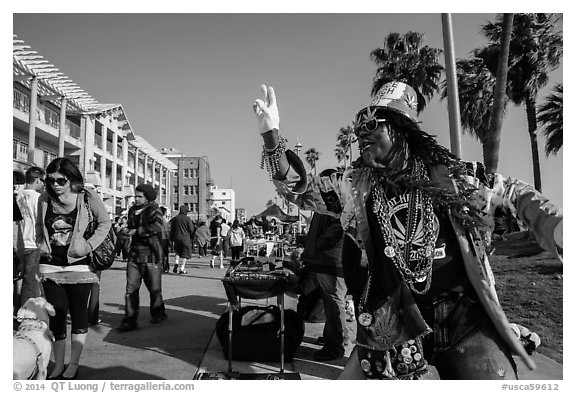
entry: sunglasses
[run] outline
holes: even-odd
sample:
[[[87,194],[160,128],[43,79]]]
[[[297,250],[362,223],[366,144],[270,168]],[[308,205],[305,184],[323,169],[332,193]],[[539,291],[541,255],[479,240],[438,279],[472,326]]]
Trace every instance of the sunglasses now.
[[[51,177],[47,177],[45,180],[46,184],[51,185],[58,184],[59,186],[63,186],[69,181],[68,179],[64,177],[56,178]]]
[[[369,120],[359,124],[355,129],[354,127],[354,133],[358,136],[362,133],[367,133],[365,132],[371,133],[375,131],[379,128],[380,123],[384,123],[389,124],[388,120],[386,119],[373,119]]]

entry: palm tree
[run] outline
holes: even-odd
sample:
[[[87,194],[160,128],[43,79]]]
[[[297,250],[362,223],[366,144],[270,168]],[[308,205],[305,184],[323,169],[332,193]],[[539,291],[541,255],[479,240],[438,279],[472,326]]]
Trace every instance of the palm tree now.
[[[534,175],[534,187],[541,192],[541,179],[537,140],[536,135],[537,127],[536,102],[538,91],[548,83],[548,73],[559,66],[563,52],[563,41],[562,34],[556,32],[556,23],[561,19],[553,14],[535,13],[537,14],[515,14],[510,47],[507,95],[514,104],[518,105],[525,104],[528,123],[528,131],[531,143],[533,169]],[[483,32],[490,42],[486,47],[474,51],[475,56],[482,58],[492,73],[496,75],[497,62],[500,49],[500,37],[503,26],[503,16],[499,15],[495,23],[488,23],[482,27]]]
[[[545,151],[547,157],[551,154],[557,154],[563,145],[563,84],[559,82],[553,89],[553,93],[546,97],[546,100],[544,104],[538,107],[538,111],[537,120],[546,139]]]
[[[375,75],[371,94],[375,95],[384,84],[391,81],[398,81],[406,83],[415,89],[418,97],[418,113],[424,109],[427,100],[431,99],[435,93],[439,91],[439,83],[444,67],[438,63],[438,57],[444,51],[424,45],[424,34],[412,31],[405,34],[391,33],[384,38],[384,47],[375,49],[371,53],[371,58],[376,64],[378,68]]]
[[[463,60],[458,60],[456,63],[458,90],[460,106],[461,121],[463,130],[467,131],[474,136],[484,145],[488,138],[490,127],[490,115],[494,100],[495,76],[486,68],[482,59],[473,57],[474,58]],[[443,99],[447,98],[447,84],[444,80],[442,83],[441,97]]]
[[[489,132],[486,139],[483,144],[483,153],[484,163],[488,173],[493,173],[497,171],[499,159],[500,138],[506,103],[506,91],[510,45],[514,14],[508,13],[503,15],[502,30],[500,38],[500,47],[496,73],[496,82],[494,88],[494,103],[490,115],[489,128]]]
[[[349,157],[348,150],[340,144],[337,144],[335,150],[334,148],[335,156],[336,158],[340,168],[346,169],[348,165],[348,159]],[[341,165],[343,161],[344,165]]]
[[[357,139],[351,126],[347,126],[345,127],[341,127],[338,133],[337,138],[337,144],[335,149],[335,153],[338,163],[344,162],[344,168],[346,168],[353,162],[352,155],[352,143],[356,143]]]
[[[309,166],[310,166],[311,170],[314,170],[314,174],[316,175],[316,162],[318,161],[319,157],[320,154],[315,147],[312,147],[305,152],[305,159]]]

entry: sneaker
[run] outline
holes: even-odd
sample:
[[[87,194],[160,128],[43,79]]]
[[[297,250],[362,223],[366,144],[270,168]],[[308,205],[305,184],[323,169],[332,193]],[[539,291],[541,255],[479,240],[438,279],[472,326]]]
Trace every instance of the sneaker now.
[[[117,329],[117,331],[121,332],[125,332],[137,329],[138,327],[136,323],[130,324],[132,323],[122,323]]]
[[[179,273],[177,274],[187,274],[187,271],[183,270],[181,270],[177,272]]]
[[[103,321],[100,319],[96,320],[98,321],[93,321],[89,322],[89,326],[94,326],[98,325]]]
[[[223,269],[225,268],[224,265],[219,265],[221,266],[218,268]]]
[[[212,259],[210,262],[210,268],[214,268],[214,262]]]
[[[165,314],[163,315],[158,317],[154,317],[151,319],[151,323],[153,324],[157,324],[165,321],[166,319],[167,321],[167,315]]]
[[[178,273],[179,268],[180,267],[176,264],[173,269],[173,273]]]
[[[344,357],[344,352],[342,351],[330,350],[324,347],[314,353],[314,360],[321,362],[326,361],[336,360]]]

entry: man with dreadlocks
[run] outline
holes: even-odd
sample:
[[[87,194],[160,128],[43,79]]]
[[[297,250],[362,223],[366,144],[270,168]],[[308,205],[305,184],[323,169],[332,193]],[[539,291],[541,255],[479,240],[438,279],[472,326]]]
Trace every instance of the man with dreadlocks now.
[[[279,192],[302,208],[339,217],[344,229],[355,241],[367,258],[369,272],[359,303],[356,347],[340,379],[351,379],[360,376],[381,379],[415,379],[424,374],[428,363],[434,364],[441,379],[517,379],[516,366],[511,355],[516,354],[532,369],[535,365],[512,330],[498,300],[485,248],[486,240],[494,227],[494,212],[497,206],[508,209],[534,232],[540,245],[560,258],[562,251],[562,212],[531,186],[516,179],[485,173],[483,164],[462,162],[422,130],[416,120],[417,94],[411,87],[401,82],[389,82],[380,89],[370,105],[357,113],[354,126],[362,156],[346,171],[324,176],[307,176],[301,161],[295,153],[286,149],[286,141],[279,133],[279,114],[273,87],[262,86],[265,100],[257,99],[253,106],[263,143],[262,161]]]

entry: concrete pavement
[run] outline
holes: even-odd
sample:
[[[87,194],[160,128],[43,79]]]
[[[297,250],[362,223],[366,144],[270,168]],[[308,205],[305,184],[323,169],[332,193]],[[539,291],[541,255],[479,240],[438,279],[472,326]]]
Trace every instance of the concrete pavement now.
[[[114,330],[120,323],[123,314],[125,286],[125,264],[117,260],[112,268],[103,272],[100,299],[100,312],[102,323],[95,327],[91,327],[81,361],[78,379],[137,380],[191,380],[200,372],[226,372],[228,365],[214,331],[216,321],[226,310],[226,299],[221,280],[226,270],[209,268],[209,257],[193,258],[187,262],[187,275],[166,274],[163,278],[163,292],[168,315],[167,322],[155,325],[149,322],[149,297],[144,285],[140,292],[141,306],[139,321],[140,328],[134,331],[121,333]],[[353,347],[347,347],[345,358],[336,361],[321,363],[313,361],[313,352],[321,347],[315,341],[322,333],[323,324],[307,324],[303,342],[296,354],[294,362],[285,364],[285,371],[299,373],[302,379],[336,379],[343,368]],[[534,359],[538,365],[537,371],[529,372],[518,361],[520,378],[535,380],[562,380],[562,365],[542,355],[535,354]],[[233,370],[240,372],[279,372],[279,363],[233,362]],[[295,308],[296,300],[286,297],[286,308]],[[275,299],[250,302],[257,304],[275,304]],[[355,335],[355,324],[350,322],[351,338]],[[425,379],[437,379],[434,370]],[[250,303],[243,299],[243,305]]]

